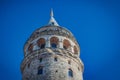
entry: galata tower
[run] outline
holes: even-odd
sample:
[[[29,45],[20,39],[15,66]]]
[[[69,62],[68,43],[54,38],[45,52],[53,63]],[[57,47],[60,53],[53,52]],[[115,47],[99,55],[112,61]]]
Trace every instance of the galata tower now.
[[[84,66],[80,58],[79,59],[80,53],[80,47],[78,43],[72,33],[68,30],[67,29],[60,26],[55,19],[53,15],[53,11],[51,10],[49,23],[46,25],[41,27],[34,31],[30,37],[26,42],[24,46],[24,58],[21,64],[21,66],[22,80],[83,80],[83,72]]]

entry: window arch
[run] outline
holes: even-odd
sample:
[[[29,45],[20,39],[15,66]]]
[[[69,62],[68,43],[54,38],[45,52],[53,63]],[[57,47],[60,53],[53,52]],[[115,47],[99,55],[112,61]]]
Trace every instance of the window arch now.
[[[76,46],[74,46],[74,54],[78,54],[78,50]]]
[[[73,77],[73,72],[70,68],[68,71],[68,75],[69,77]]]
[[[33,50],[33,44],[30,44],[28,48],[28,51],[32,52]]]
[[[39,66],[38,69],[38,73],[37,74],[39,75],[43,74],[43,66]]]
[[[37,42],[37,43],[40,48],[41,49],[45,48],[45,39],[44,38],[40,38]]]
[[[69,49],[71,45],[69,41],[65,39],[63,41],[63,48],[65,49]]]
[[[59,40],[57,37],[52,37],[50,40],[51,47],[53,48],[57,48]]]

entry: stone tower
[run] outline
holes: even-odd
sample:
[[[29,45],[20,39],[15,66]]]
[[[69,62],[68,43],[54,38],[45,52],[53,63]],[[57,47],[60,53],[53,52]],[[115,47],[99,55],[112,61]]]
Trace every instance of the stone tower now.
[[[83,69],[84,67],[82,62],[80,58],[79,59],[80,53],[80,47],[78,43],[72,33],[68,30],[67,29],[60,26],[58,24],[53,16],[53,12],[51,9],[51,13],[50,15],[51,17],[49,23],[45,26],[41,27],[34,31],[30,37],[26,42],[24,46],[24,58],[21,64],[22,80],[83,80]]]

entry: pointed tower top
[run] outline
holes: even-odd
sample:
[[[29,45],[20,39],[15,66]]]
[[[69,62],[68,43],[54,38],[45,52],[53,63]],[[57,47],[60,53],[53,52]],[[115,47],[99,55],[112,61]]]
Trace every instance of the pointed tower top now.
[[[50,16],[53,17],[54,16],[52,7],[51,10]]]
[[[53,9],[51,9],[50,16],[51,17],[48,24],[49,25],[59,26],[57,22],[56,21],[53,16],[54,16],[53,13]]]

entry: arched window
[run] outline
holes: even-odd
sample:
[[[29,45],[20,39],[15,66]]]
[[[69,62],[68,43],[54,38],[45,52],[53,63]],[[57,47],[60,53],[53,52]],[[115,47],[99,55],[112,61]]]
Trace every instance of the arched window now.
[[[39,75],[43,74],[43,66],[39,66],[38,69],[38,73],[37,74]]]
[[[41,38],[37,41],[39,48],[40,46],[40,50],[41,49],[45,48],[45,39],[44,38]]]
[[[68,71],[68,75],[69,77],[73,77],[73,72],[70,68]]]
[[[76,46],[74,46],[74,54],[78,54],[78,50]]]
[[[69,41],[65,39],[63,42],[63,48],[66,49],[70,48],[71,45]]]
[[[52,37],[50,40],[51,47],[53,48],[57,48],[59,40],[57,37]]]
[[[28,51],[32,52],[33,50],[33,44],[30,44],[28,48]]]

